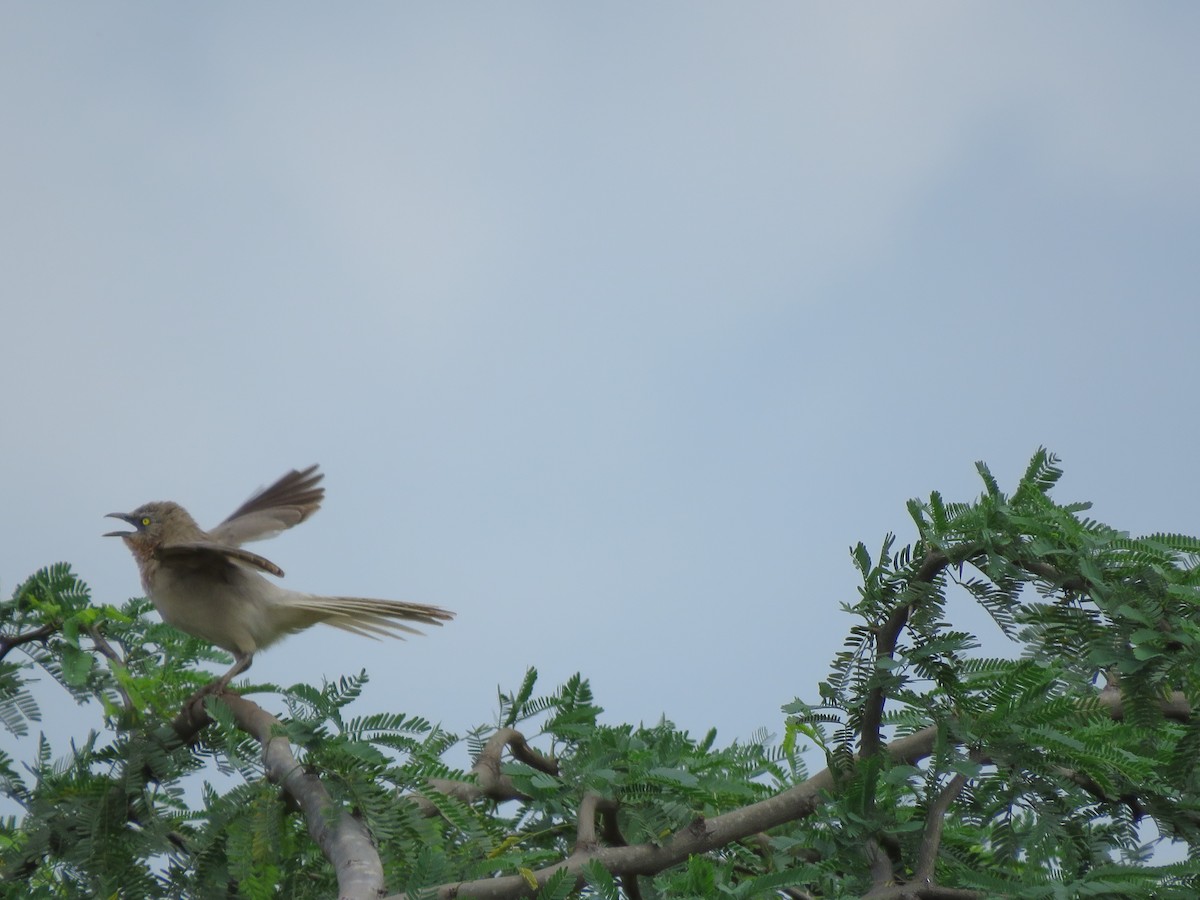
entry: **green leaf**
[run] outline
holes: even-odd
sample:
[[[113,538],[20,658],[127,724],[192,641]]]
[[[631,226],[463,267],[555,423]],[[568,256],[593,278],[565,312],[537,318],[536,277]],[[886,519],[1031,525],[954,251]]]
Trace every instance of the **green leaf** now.
[[[566,900],[574,891],[576,880],[567,868],[563,868],[551,875],[543,884],[537,895],[538,900]]]
[[[379,749],[368,743],[356,741],[350,741],[342,745],[342,750],[348,755],[373,766],[382,766],[387,765],[388,759]]]
[[[618,884],[610,872],[597,859],[591,859],[582,868],[584,878],[588,884],[602,900],[621,900]]]
[[[63,648],[62,667],[63,676],[66,683],[72,687],[79,688],[86,684],[94,663],[94,658],[91,654],[67,643]]]
[[[555,790],[562,786],[560,781],[552,775],[538,771],[533,774],[530,779],[530,784],[534,787],[541,790]]]
[[[883,775],[883,782],[894,786],[907,785],[912,779],[921,778],[925,775],[920,769],[914,766],[900,765],[887,770]]]
[[[683,769],[663,767],[657,767],[649,769],[648,773],[651,777],[679,784],[688,787],[694,787],[700,782],[695,775],[690,772]]]
[[[508,712],[502,723],[507,727],[512,727],[523,718],[526,712],[526,705],[530,699],[538,676],[536,668],[528,667],[524,679],[515,697],[507,697],[501,693],[502,705],[507,707]]]

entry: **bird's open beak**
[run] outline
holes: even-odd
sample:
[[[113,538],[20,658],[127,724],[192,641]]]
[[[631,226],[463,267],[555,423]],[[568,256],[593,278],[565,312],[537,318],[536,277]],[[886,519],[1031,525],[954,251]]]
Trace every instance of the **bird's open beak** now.
[[[132,514],[120,513],[111,513],[104,516],[122,520],[132,525],[136,520]],[[137,532],[131,531],[114,531],[103,534],[103,536],[118,536],[122,537],[131,536]]]

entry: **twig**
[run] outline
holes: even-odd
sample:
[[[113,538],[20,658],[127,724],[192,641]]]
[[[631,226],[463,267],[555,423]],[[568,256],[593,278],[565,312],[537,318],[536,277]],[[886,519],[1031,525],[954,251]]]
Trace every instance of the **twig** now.
[[[0,661],[2,661],[9,652],[16,647],[34,641],[42,641],[59,631],[60,627],[59,623],[50,623],[27,632],[10,635],[0,636]]]
[[[88,626],[87,632],[97,651],[114,663],[122,668],[126,668],[126,663],[101,633],[95,625]],[[135,707],[125,688],[114,676],[115,686],[122,699],[124,707],[127,711],[133,711]]]

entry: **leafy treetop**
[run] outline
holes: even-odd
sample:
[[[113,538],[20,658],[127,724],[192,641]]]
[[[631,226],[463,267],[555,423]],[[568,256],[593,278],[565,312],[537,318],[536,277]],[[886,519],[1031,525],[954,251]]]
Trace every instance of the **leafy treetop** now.
[[[1200,894],[1200,730],[1190,712],[1200,693],[1200,539],[1167,533],[1135,538],[1085,517],[1087,503],[1058,504],[1050,495],[1062,473],[1055,456],[1040,449],[1011,495],[979,464],[984,491],[973,503],[948,503],[937,493],[909,504],[916,539],[901,548],[890,534],[874,555],[861,543],[850,554],[863,579],[846,641],[814,696],[789,702],[780,745],[766,735],[720,747],[713,731],[697,739],[664,720],[652,726],[607,725],[583,677],[539,696],[533,668],[514,692],[501,694],[496,721],[459,738],[422,717],[396,711],[354,715],[366,672],[329,685],[261,685],[195,701],[206,676],[196,666],[223,654],[152,619],[144,599],[117,607],[92,605],[87,588],[64,563],[38,571],[0,605],[0,724],[22,751],[0,749],[0,787],[20,812],[0,822],[0,892],[13,897],[377,897],[388,890],[409,897],[891,897],[1193,897]],[[95,719],[65,753],[29,732],[41,715],[29,684],[39,669]],[[964,597],[979,603],[1013,644],[1010,656],[984,656],[979,636],[950,624],[950,605]],[[444,760],[464,740],[474,761],[470,771],[458,771]]]

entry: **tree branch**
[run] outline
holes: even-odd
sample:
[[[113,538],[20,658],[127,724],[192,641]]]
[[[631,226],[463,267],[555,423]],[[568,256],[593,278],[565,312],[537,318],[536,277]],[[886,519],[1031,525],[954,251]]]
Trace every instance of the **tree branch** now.
[[[60,627],[58,623],[51,623],[24,633],[0,636],[0,661],[2,661],[12,649],[23,644],[36,641],[43,641],[57,632]]]
[[[918,860],[913,880],[919,882],[932,883],[946,815],[952,805],[964,788],[968,779],[966,775],[958,772],[940,793],[927,812],[925,828],[918,854]]]
[[[334,868],[339,886],[339,900],[377,900],[385,891],[382,863],[365,826],[336,803],[318,777],[305,771],[292,752],[281,722],[258,705],[233,692],[225,691],[215,697],[231,710],[238,727],[255,738],[262,745],[265,774],[270,781],[281,786],[301,809],[310,835]],[[199,702],[185,706],[173,724],[179,738],[188,744],[213,719]]]
[[[889,886],[878,891],[873,891],[864,896],[864,900],[868,897],[872,900],[983,900],[987,895],[981,892],[970,889],[949,888],[936,885],[915,885],[907,882],[906,884]]]
[[[877,686],[869,693],[864,712],[860,741],[860,752],[865,756],[871,755],[882,743],[881,727],[886,699],[883,686]],[[966,544],[955,549],[952,556],[941,550],[930,550],[912,579],[915,583],[931,584],[948,565],[956,565],[973,559],[983,551],[978,544]],[[900,635],[906,625],[915,601],[910,601],[896,607],[876,634],[876,659],[893,658]],[[1067,591],[1079,591],[1088,588],[1088,582],[1081,576],[1066,577],[1055,567],[1038,559],[1017,559],[1017,566]]]
[[[869,837],[863,852],[867,859],[872,885],[872,889],[867,896],[873,896],[877,891],[894,884],[894,861],[886,852],[880,841],[877,837]]]
[[[860,735],[860,754],[865,757],[873,756],[882,745],[881,729],[886,698],[884,686],[878,685],[871,689],[865,704]],[[897,605],[876,633],[876,660],[893,658],[900,635],[906,625],[913,606],[913,601]],[[941,550],[930,550],[913,578],[914,583],[931,584],[952,560]],[[971,552],[977,552],[973,547]]]
[[[87,632],[97,651],[109,660],[122,668],[126,667],[125,662],[94,624],[88,627]],[[122,699],[123,704],[126,711],[133,711],[135,707],[128,693],[114,674],[115,687]]]
[[[1182,691],[1175,691],[1161,702],[1161,711],[1164,717],[1175,721],[1186,722],[1191,720],[1190,702]],[[1120,721],[1124,719],[1123,699],[1118,688],[1110,686],[1099,692],[1098,697],[1100,703],[1114,720]]]
[[[466,803],[470,803],[483,798],[499,802],[510,800],[526,801],[530,799],[516,788],[510,777],[502,772],[502,753],[507,747],[513,758],[547,774],[558,775],[559,769],[557,760],[530,747],[522,734],[514,728],[501,728],[488,740],[471,770],[475,781],[430,778],[426,783],[428,787]],[[438,815],[439,811],[433,802],[421,794],[413,793],[404,796],[417,805],[423,815],[427,817]]]
[[[628,846],[617,826],[615,815],[618,806],[615,800],[602,798],[599,794],[588,792],[581,801],[577,819],[576,852],[590,850],[600,845],[596,827],[596,818],[598,813],[604,817],[604,834],[609,843],[616,846]]]
[[[594,792],[588,792],[583,796],[578,813],[575,853],[593,851],[602,844],[596,830],[596,819],[598,814],[602,822],[601,836],[608,846],[624,847],[629,845],[620,831],[617,819],[618,802],[612,799],[604,798]],[[641,900],[641,894],[636,875],[618,875],[621,885],[630,900]]]

